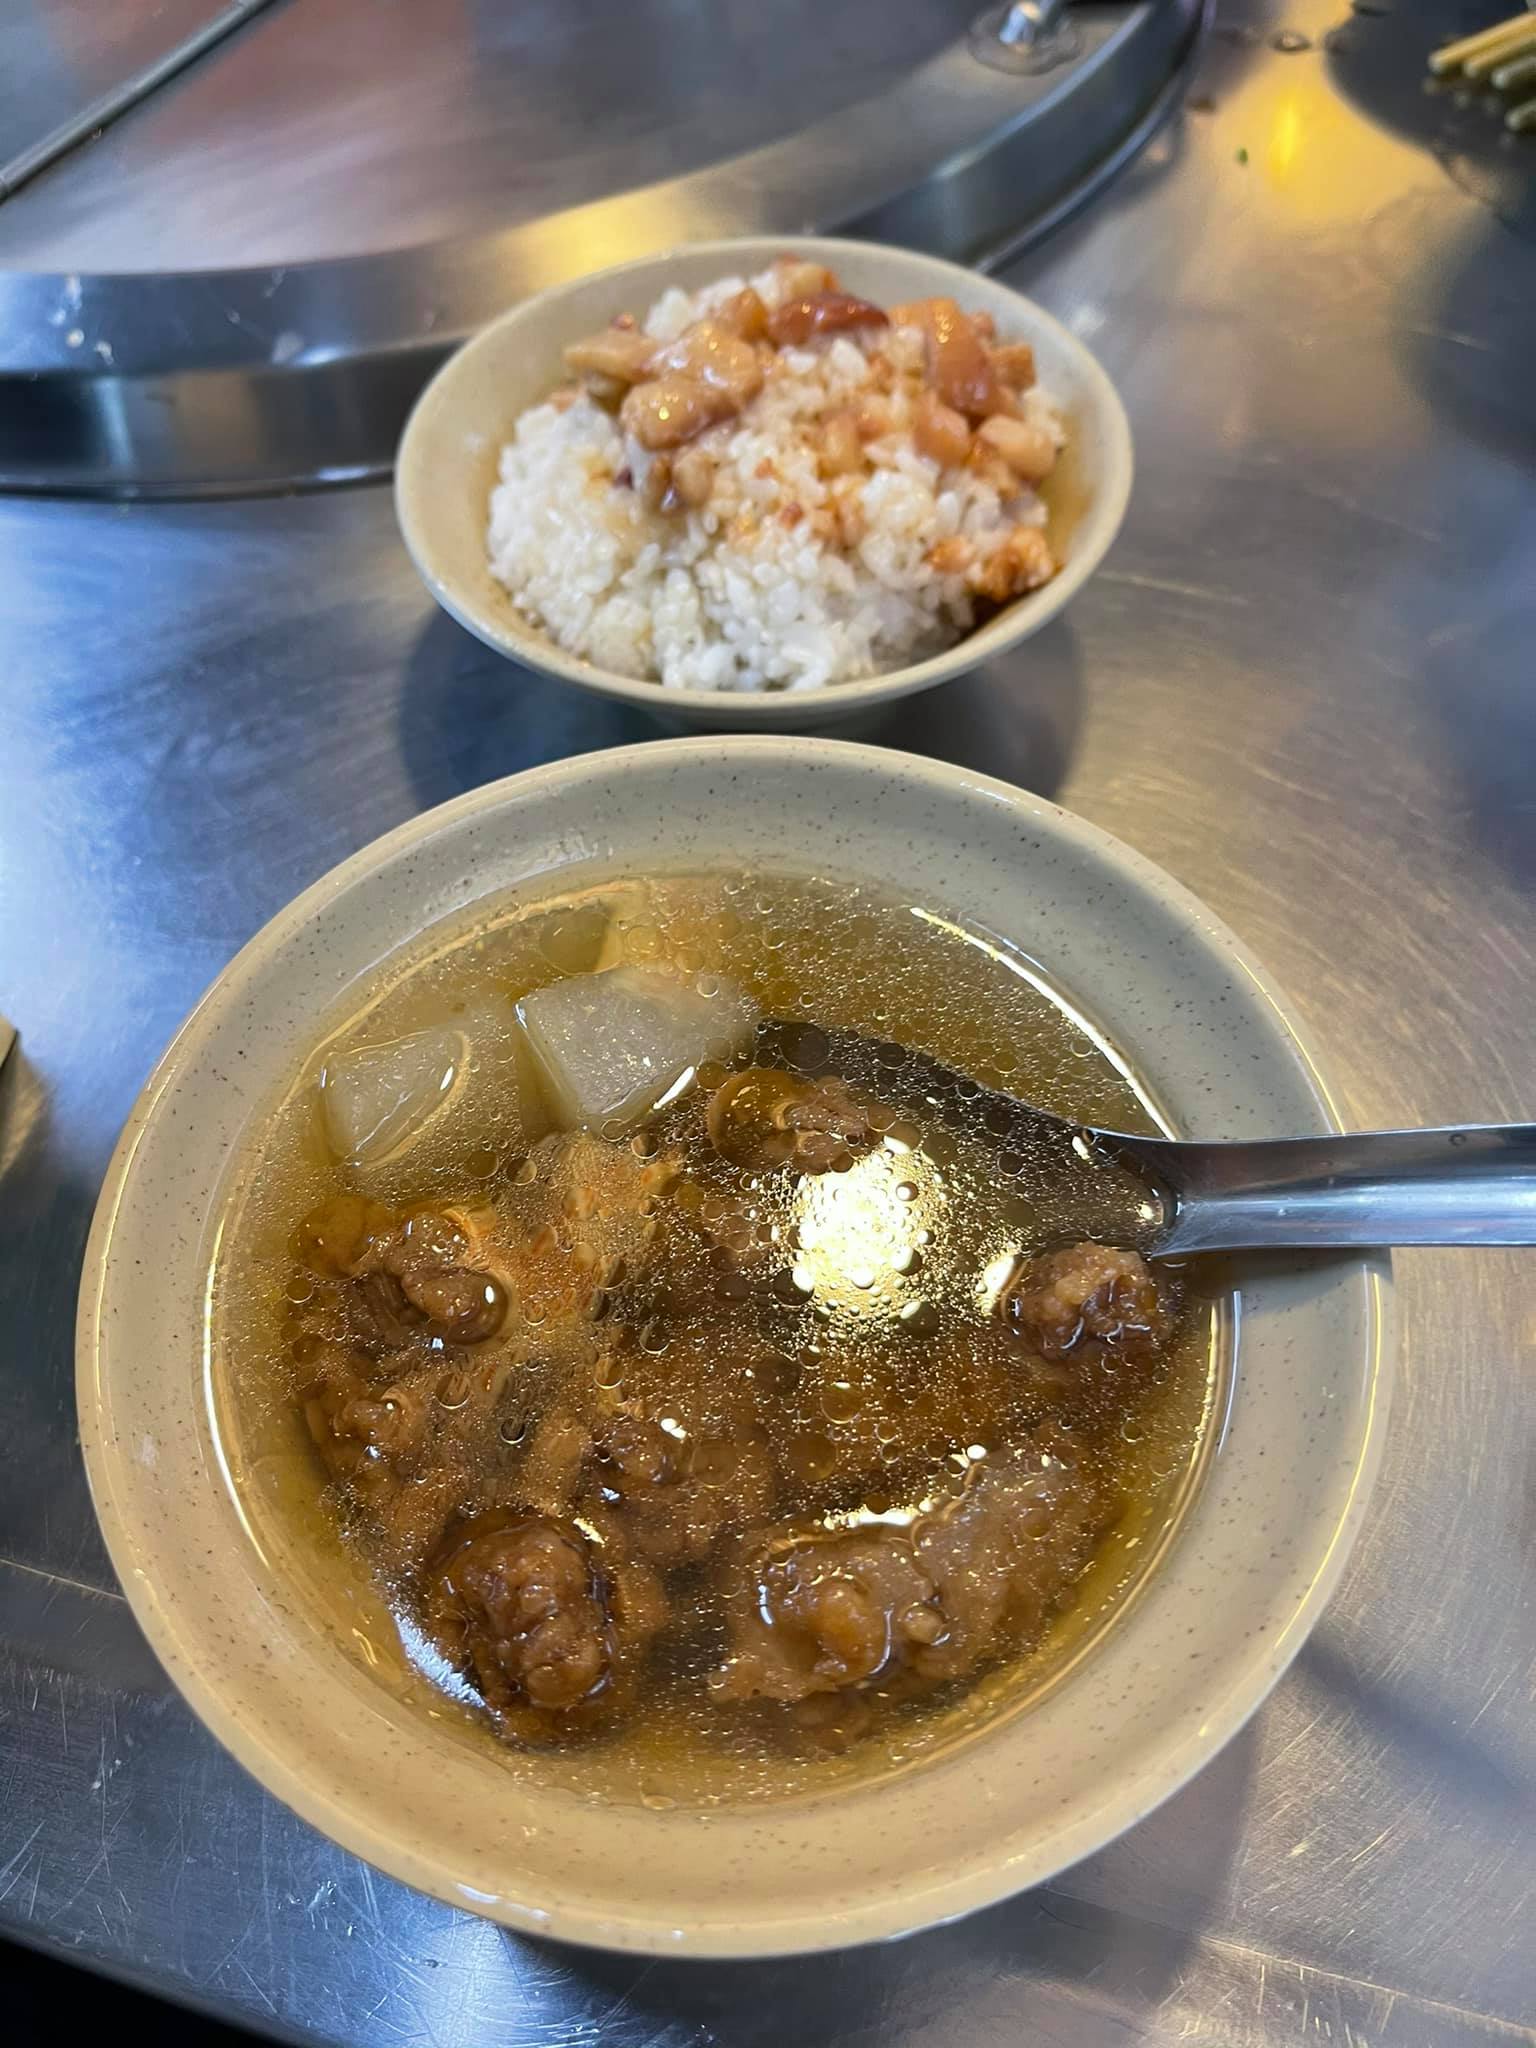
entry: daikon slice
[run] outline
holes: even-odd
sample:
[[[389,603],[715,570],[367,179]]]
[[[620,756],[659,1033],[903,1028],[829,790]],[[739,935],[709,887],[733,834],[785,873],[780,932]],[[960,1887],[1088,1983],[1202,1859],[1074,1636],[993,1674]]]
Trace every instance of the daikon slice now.
[[[585,1127],[612,1136],[637,1123],[682,1084],[701,1062],[732,1058],[750,1046],[758,1024],[758,1008],[737,984],[717,975],[693,984],[650,969],[625,966],[566,979],[524,997],[517,1007],[554,1121],[565,1128]]]
[[[447,1104],[464,1074],[469,1048],[463,1032],[446,1027],[421,1030],[387,1042],[365,1045],[327,1058],[319,1076],[320,1101],[327,1139],[336,1158],[355,1165],[375,1164],[408,1145]]]

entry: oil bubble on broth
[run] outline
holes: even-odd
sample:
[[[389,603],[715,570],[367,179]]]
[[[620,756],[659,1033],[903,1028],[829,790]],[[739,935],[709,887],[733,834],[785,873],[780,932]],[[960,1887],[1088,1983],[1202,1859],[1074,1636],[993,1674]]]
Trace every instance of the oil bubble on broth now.
[[[1222,1371],[1218,1295],[1193,1269],[1151,1266],[1136,1254],[1150,1195],[1126,1170],[1018,1112],[1013,1096],[1078,1123],[1154,1127],[1129,1073],[1030,962],[924,904],[824,877],[707,872],[606,879],[557,898],[512,894],[426,933],[344,1014],[252,1136],[229,1196],[214,1281],[217,1425],[257,1540],[377,1676],[519,1768],[582,1790],[661,1805],[784,1794],[911,1762],[1026,1701],[1093,1638],[1157,1555],[1194,1483]]]

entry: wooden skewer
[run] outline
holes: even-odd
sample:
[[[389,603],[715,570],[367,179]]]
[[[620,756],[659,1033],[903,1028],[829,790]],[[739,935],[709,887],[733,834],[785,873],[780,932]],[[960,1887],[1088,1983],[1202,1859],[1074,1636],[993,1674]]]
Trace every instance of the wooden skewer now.
[[[1519,132],[1536,129],[1536,97],[1512,108],[1505,117],[1505,124],[1509,129]]]
[[[1470,80],[1481,80],[1487,77],[1497,68],[1517,55],[1524,54],[1536,49],[1536,17],[1528,16],[1523,31],[1492,49],[1485,51],[1466,60],[1462,67],[1464,75]]]
[[[1498,91],[1505,91],[1536,82],[1536,54],[1526,54],[1511,62],[1507,62],[1492,73],[1490,82]]]
[[[1428,67],[1437,75],[1442,75],[1482,56],[1487,51],[1505,51],[1506,47],[1521,44],[1536,25],[1536,18],[1528,11],[1478,33],[1449,44],[1431,54]]]

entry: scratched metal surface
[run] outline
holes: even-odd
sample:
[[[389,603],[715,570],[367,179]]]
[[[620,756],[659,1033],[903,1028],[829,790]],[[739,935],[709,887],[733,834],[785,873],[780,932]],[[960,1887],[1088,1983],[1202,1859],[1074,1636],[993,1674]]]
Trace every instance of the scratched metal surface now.
[[[16,156],[149,65],[161,59],[215,16],[221,0],[114,0],[109,8],[88,0],[8,0],[0,21],[0,164]]]
[[[92,150],[58,167],[21,208],[0,208],[0,264],[52,271],[204,269],[400,248],[446,236],[500,228],[689,170],[781,136],[875,93],[962,33],[980,0],[881,0],[880,9],[807,0],[647,0],[623,6],[580,0],[292,0],[113,128]],[[174,0],[112,0],[131,19]],[[47,18],[90,0],[26,0]],[[0,19],[0,113],[10,34]],[[15,45],[30,50],[35,39],[16,22]]]
[[[0,503],[0,1006],[22,1030],[0,1088],[0,1929],[293,2040],[467,2048],[987,2047],[1007,2043],[1438,2048],[1536,2038],[1536,1717],[1532,1713],[1531,1375],[1536,1269],[1521,1253],[1421,1254],[1399,1260],[1402,1367],[1386,1468],[1362,1545],[1326,1621],[1249,1730],[1162,1812],[1043,1892],[890,1949],[758,1967],[646,1965],[523,1942],[401,1890],[313,1836],[228,1763],[165,1685],[127,1618],[96,1535],[73,1444],[70,1339],[78,1258],[106,1152],[146,1068],[192,999],[259,922],[330,863],[423,805],[539,759],[647,734],[644,719],[502,668],[427,605],[394,537],[384,491],[193,508]],[[1095,345],[1122,387],[1139,436],[1139,486],[1124,540],[1069,616],[999,669],[897,710],[885,738],[975,762],[1056,795],[1166,864],[1252,943],[1298,1003],[1352,1120],[1385,1123],[1536,1115],[1536,805],[1536,578],[1536,269],[1529,173],[1464,111],[1419,92],[1420,51],[1452,8],[1361,15],[1326,52],[1332,0],[1231,0],[1184,118],[1104,203],[1012,273]],[[1313,40],[1291,55],[1267,46],[1280,27]]]

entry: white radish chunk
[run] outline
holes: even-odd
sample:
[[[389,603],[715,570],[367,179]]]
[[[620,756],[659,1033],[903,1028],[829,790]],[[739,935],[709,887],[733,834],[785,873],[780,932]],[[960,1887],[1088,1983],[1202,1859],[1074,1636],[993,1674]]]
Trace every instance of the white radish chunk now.
[[[377,1200],[398,1203],[419,1199],[432,1177],[445,1177],[456,1188],[470,1159],[476,1175],[517,1159],[551,1128],[540,1072],[511,1000],[492,996],[394,1041],[343,1047],[324,1053],[317,1098],[330,1149],[352,1168],[356,1186]]]
[[[719,976],[700,987],[651,970],[625,966],[565,980],[525,996],[517,1006],[555,1123],[615,1136],[650,1113],[704,1061],[731,1059],[751,1045],[758,1023],[757,1007],[737,985]]]
[[[464,1034],[455,1028],[436,1028],[415,1032],[388,1042],[362,1046],[326,1059],[319,1076],[320,1101],[328,1143],[338,1159],[357,1165],[375,1164],[412,1142],[450,1099],[464,1072],[469,1049]]]

